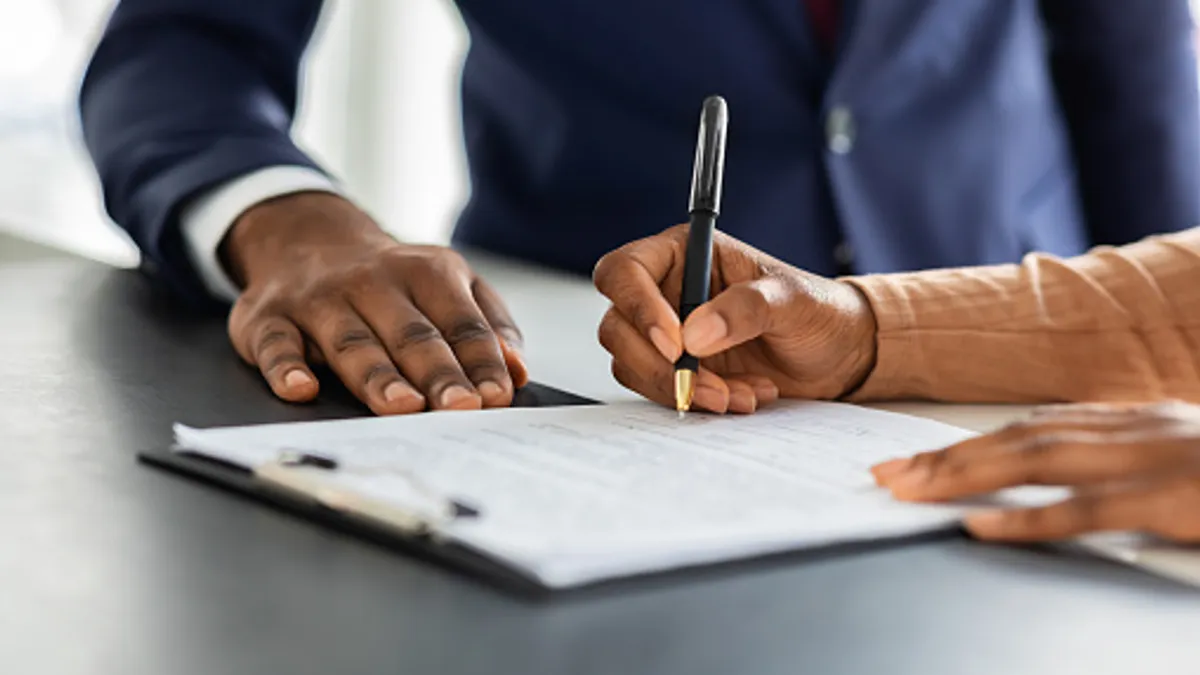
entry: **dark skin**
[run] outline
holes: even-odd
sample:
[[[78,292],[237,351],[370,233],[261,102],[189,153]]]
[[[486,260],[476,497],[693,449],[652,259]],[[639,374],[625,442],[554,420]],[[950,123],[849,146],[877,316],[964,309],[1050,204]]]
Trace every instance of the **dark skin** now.
[[[221,248],[227,269],[245,289],[228,318],[231,342],[244,360],[258,368],[280,399],[310,401],[320,388],[309,366],[324,362],[377,414],[398,414],[430,409],[470,409],[510,405],[514,389],[527,381],[519,332],[497,294],[453,250],[398,243],[351,203],[333,195],[305,193],[263,202],[240,217]],[[678,302],[686,228],[678,227],[609,253],[596,267],[596,284],[614,303],[601,324],[600,340],[613,355],[613,372],[622,383],[665,405],[671,405],[672,364],[684,347],[703,359],[696,404],[711,411],[749,413],[779,397],[840,398],[858,386],[874,367],[875,322],[868,301],[850,285],[805,273],[720,234],[714,244],[713,299],[680,325],[674,308]],[[1025,422],[936,451],[874,466],[876,481],[904,501],[944,501],[1024,484],[1071,485],[1077,496],[1050,507],[982,513],[968,518],[965,525],[977,538],[1034,542],[1102,530],[1144,530],[1181,542],[1200,542],[1200,407],[1174,403],[1137,406],[1098,405],[1049,409]]]
[[[876,324],[870,303],[849,284],[804,273],[718,232],[713,244],[713,299],[695,311],[681,327],[676,312],[681,283],[686,227],[679,227],[627,245],[605,257],[596,268],[595,284],[613,302],[600,327],[600,340],[613,357],[612,371],[624,385],[665,406],[673,407],[673,364],[683,346],[703,360],[695,404],[708,411],[749,413],[777,398],[841,398],[855,389],[874,368]],[[1104,530],[1141,530],[1182,542],[1200,542],[1200,407],[1176,402],[1144,405],[1096,404],[1045,408],[1028,420],[947,448],[882,463],[872,469],[876,482],[902,501],[949,501],[1022,485],[1057,485],[1075,488],[1074,496],[1059,504],[972,514],[965,527],[977,538],[1001,541],[1044,541]]]
[[[871,469],[878,484],[890,490],[897,499],[916,502],[953,500],[1022,485],[1065,485],[1074,488],[1074,496],[1060,503],[1038,508],[1021,508],[976,514],[965,519],[966,528],[977,538],[1002,541],[1032,541],[1055,540],[1097,531],[1134,530],[1149,532],[1177,542],[1200,543],[1200,406],[1172,402],[1133,406],[1096,404],[1048,408],[1025,421],[944,449],[884,463]]]
[[[635,241],[603,257],[594,270],[595,286],[613,302],[598,330],[601,343],[613,356],[612,373],[623,385],[663,405],[673,407],[673,365],[685,348],[702,361],[693,405],[712,412],[748,413],[779,398],[833,399],[843,396],[864,380],[875,359],[875,321],[866,298],[850,285],[800,271],[719,232],[714,234],[712,300],[694,311],[682,326],[677,315],[687,231],[686,226],[677,226],[659,235]]]
[[[244,361],[258,368],[278,398],[296,403],[315,399],[320,385],[309,366],[326,363],[348,388],[376,414],[405,414],[430,409],[475,409],[510,405],[516,388],[526,383],[521,334],[497,293],[457,253],[447,248],[402,244],[385,233],[368,215],[341,197],[322,193],[301,193],[270,200],[248,210],[237,221],[223,243],[221,254],[228,272],[244,289],[229,315],[228,329],[232,344]]]

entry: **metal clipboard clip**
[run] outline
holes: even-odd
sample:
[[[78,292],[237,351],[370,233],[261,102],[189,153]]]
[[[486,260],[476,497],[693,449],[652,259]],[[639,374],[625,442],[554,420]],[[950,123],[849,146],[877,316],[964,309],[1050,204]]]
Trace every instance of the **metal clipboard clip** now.
[[[273,461],[264,462],[253,469],[255,476],[270,485],[313,500],[326,508],[371,520],[411,536],[435,536],[448,524],[462,518],[472,518],[481,515],[478,510],[439,493],[410,471],[389,466],[385,473],[368,469],[349,469],[340,467],[336,459],[317,452],[287,448],[281,450]],[[425,508],[398,504],[364,495],[348,489],[344,484],[330,480],[332,471],[342,475],[361,475],[365,477],[377,477],[384,473],[389,477],[404,480],[410,489],[419,494],[430,505]]]

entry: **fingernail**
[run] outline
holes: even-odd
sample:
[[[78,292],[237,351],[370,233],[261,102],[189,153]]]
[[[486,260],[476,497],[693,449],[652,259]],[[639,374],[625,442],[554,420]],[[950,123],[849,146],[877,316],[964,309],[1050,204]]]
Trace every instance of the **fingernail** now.
[[[694,402],[696,406],[715,413],[725,413],[728,409],[728,401],[725,395],[719,390],[705,386],[697,386],[694,396]]]
[[[306,372],[297,369],[287,372],[284,378],[284,384],[289,388],[298,388],[311,385],[313,380]]]
[[[665,331],[658,326],[650,327],[649,336],[652,342],[658,350],[668,361],[672,363],[680,358],[679,348],[667,335]]]
[[[723,318],[715,314],[710,314],[697,320],[687,322],[683,330],[684,345],[690,352],[706,352],[716,343],[727,335],[728,328]]]
[[[964,523],[970,530],[981,529],[986,530],[991,529],[993,530],[1002,525],[1007,515],[1003,511],[997,510],[992,510],[969,515],[964,519]]]
[[[448,408],[453,408],[458,406],[465,402],[473,402],[477,399],[469,390],[459,385],[452,385],[444,390],[440,398],[442,406]]]
[[[386,387],[383,393],[385,401],[390,403],[398,400],[402,398],[411,398],[419,396],[416,392],[406,385],[400,382],[393,382]]]
[[[870,468],[877,481],[885,481],[904,471],[911,462],[911,458],[899,458],[880,463]]]
[[[497,383],[490,381],[486,381],[477,385],[478,392],[485,400],[502,398],[505,393],[504,388]]]

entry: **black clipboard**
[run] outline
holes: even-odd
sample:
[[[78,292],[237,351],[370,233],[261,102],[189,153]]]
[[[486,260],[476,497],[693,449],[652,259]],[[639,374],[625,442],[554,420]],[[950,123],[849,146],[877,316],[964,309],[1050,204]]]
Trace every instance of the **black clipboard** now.
[[[545,596],[550,590],[535,579],[489,557],[484,553],[456,543],[440,540],[435,535],[410,533],[378,520],[330,507],[314,498],[267,483],[246,468],[197,454],[158,449],[138,453],[137,458],[141,463],[210,485],[337,531],[351,535],[422,560],[447,567],[506,590],[526,595]],[[537,383],[530,383],[516,393],[513,407],[541,407],[599,405],[599,402]]]

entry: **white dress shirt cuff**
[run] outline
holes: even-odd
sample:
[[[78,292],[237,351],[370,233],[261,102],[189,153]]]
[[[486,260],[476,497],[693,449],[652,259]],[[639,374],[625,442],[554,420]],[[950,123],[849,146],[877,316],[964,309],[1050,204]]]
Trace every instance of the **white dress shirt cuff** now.
[[[218,298],[232,302],[239,296],[240,290],[225,271],[219,258],[218,249],[227,232],[241,215],[250,208],[271,198],[306,191],[341,192],[331,179],[314,169],[298,166],[278,166],[262,169],[227,182],[192,200],[182,211],[180,221],[181,232],[189,256],[208,291]]]

